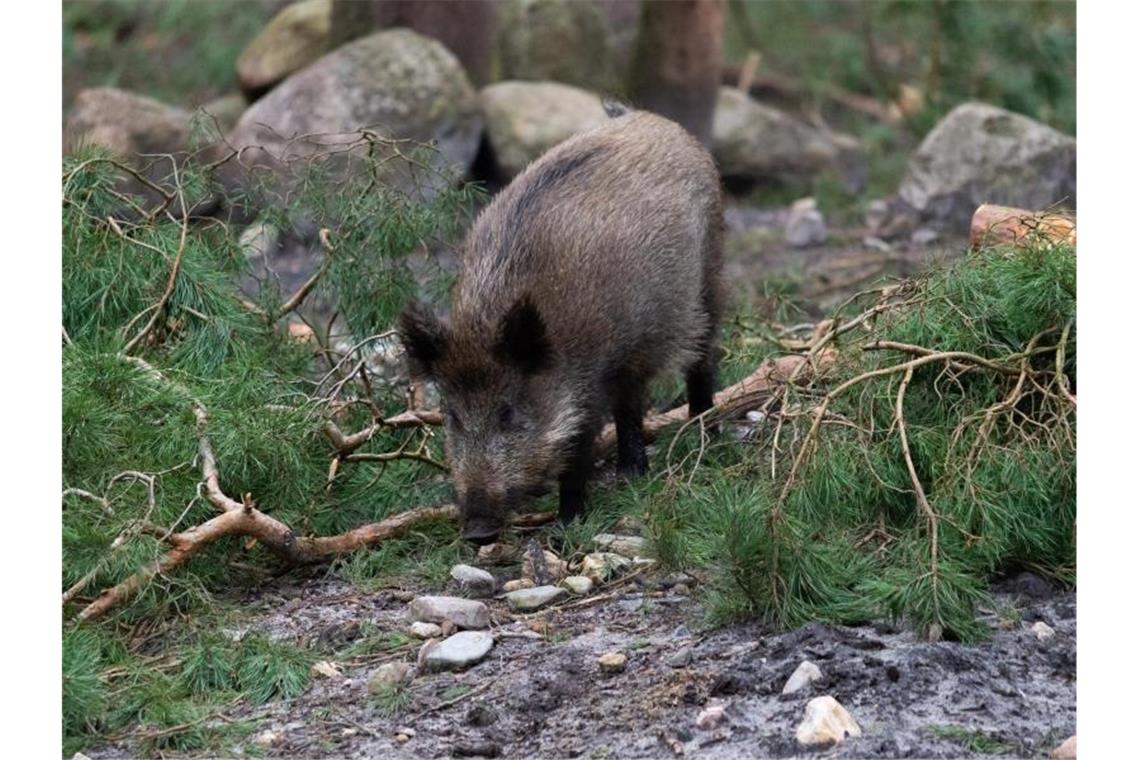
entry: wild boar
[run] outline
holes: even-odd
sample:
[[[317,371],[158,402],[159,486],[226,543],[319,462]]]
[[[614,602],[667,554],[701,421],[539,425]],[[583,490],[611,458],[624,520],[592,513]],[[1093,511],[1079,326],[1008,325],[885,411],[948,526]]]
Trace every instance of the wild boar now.
[[[397,326],[413,378],[434,380],[440,391],[445,422],[446,452],[467,539],[479,544],[495,541],[508,513],[558,479],[561,519],[566,522],[583,512],[595,438],[609,417],[617,427],[617,470],[624,478],[644,473],[648,466],[642,430],[649,381],[663,372],[685,371],[690,416],[712,406],[716,369],[715,338],[721,309],[722,215],[719,176],[709,153],[680,126],[655,114],[607,107],[612,118],[605,124],[567,139],[533,162],[479,213],[463,244],[449,319],[441,318],[421,302],[409,304]]]

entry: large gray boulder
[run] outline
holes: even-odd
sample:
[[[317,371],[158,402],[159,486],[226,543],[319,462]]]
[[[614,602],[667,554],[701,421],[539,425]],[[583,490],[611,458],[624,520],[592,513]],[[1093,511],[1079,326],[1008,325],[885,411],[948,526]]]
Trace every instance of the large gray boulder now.
[[[840,155],[839,147],[827,134],[776,109],[758,102],[737,88],[720,87],[714,114],[712,152],[723,175],[753,179],[760,178],[781,178],[789,176],[809,176],[835,165]]]
[[[259,96],[289,76],[320,58],[328,49],[332,0],[303,0],[288,6],[278,13],[246,47],[236,62],[237,81],[243,92],[252,99]]]
[[[78,93],[64,129],[65,152],[71,152],[82,146],[99,145],[124,158],[133,159],[140,154],[179,153],[187,148],[192,114],[187,110],[165,104],[153,99],[111,87],[83,89]]]
[[[574,134],[604,123],[607,118],[598,95],[572,86],[554,82],[507,81],[491,85],[480,91],[479,99],[488,138],[499,173],[505,178],[511,178],[523,170],[532,160]]]
[[[958,106],[943,118],[926,137],[910,161],[908,172],[899,189],[899,196],[925,220],[966,231],[974,210],[984,202],[1034,209],[1041,209],[1062,201],[1075,206],[1076,182],[1076,143],[1075,139],[1029,118],[988,104],[972,102]]]
[[[343,164],[368,154],[368,146],[361,143],[359,130],[366,128],[383,137],[435,144],[437,153],[431,160],[436,169],[451,168],[463,173],[475,158],[482,126],[476,95],[457,59],[440,43],[404,28],[377,32],[344,45],[282,82],[245,112],[228,139],[234,147],[257,146],[243,153],[243,160],[287,171],[287,165],[318,154],[336,153]],[[383,159],[388,149],[378,144],[374,158]],[[401,150],[408,152],[414,147],[406,144]]]
[[[604,91],[615,87],[617,74],[610,48],[610,34],[606,17],[597,3],[581,0],[503,0],[500,7],[497,44],[498,62],[498,79],[507,80],[556,81]]]

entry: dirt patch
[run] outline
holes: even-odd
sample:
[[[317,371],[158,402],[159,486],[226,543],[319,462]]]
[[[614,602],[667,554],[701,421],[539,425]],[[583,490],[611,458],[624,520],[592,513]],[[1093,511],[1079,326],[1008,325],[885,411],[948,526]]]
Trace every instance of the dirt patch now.
[[[226,718],[256,722],[256,734],[269,730],[276,739],[262,751],[270,757],[433,757],[466,756],[631,758],[671,757],[678,753],[706,758],[816,756],[795,743],[794,732],[810,697],[829,693],[849,710],[864,731],[827,755],[850,758],[1041,756],[1075,730],[1075,596],[1028,575],[995,590],[996,611],[986,617],[995,633],[981,645],[918,641],[910,632],[885,623],[850,627],[816,624],[780,634],[757,622],[703,631],[700,600],[651,580],[638,580],[590,605],[574,599],[558,608],[526,616],[512,616],[501,599],[491,601],[496,644],[489,658],[464,672],[417,676],[410,686],[408,703],[398,714],[387,717],[367,691],[368,674],[382,661],[415,661],[415,645],[341,662],[345,678],[315,678],[302,697],[257,708],[237,706]],[[336,579],[288,580],[239,600],[248,611],[247,628],[317,649],[341,649],[368,630],[401,631],[407,626],[405,592],[363,593]],[[788,676],[806,658],[821,667],[823,678],[796,695],[780,695]],[[726,719],[712,731],[696,728],[695,717],[709,703],[726,706]],[[624,652],[629,658],[625,672],[603,676],[595,660],[610,650]],[[128,745],[87,750],[93,759],[136,755]],[[1029,626],[1040,619],[1057,631],[1051,639],[1039,640]]]

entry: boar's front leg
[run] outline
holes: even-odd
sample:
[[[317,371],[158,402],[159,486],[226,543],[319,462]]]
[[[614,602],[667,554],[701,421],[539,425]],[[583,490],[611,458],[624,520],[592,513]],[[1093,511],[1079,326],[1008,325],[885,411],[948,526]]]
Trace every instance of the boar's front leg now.
[[[586,426],[585,430],[581,432],[575,437],[566,466],[559,479],[559,518],[562,523],[567,524],[584,513],[586,496],[586,483],[592,473],[593,465],[593,444],[596,431],[594,426]]]
[[[613,410],[617,439],[617,473],[620,478],[630,479],[644,474],[648,469],[648,464],[642,427],[645,408],[644,383],[632,381],[621,384]]]

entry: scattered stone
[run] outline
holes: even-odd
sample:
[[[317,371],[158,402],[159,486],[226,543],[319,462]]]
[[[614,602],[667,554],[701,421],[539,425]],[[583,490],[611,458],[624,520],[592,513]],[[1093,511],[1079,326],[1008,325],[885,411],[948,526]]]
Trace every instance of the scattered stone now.
[[[589,593],[593,588],[594,583],[590,578],[578,575],[565,577],[560,584],[576,595],[584,595]]]
[[[645,557],[648,553],[649,543],[646,539],[636,536],[627,536],[608,534],[600,534],[594,537],[594,543],[600,550],[607,551],[632,559],[640,557]]]
[[[315,676],[340,679],[344,677],[338,665],[330,661],[318,661],[311,668],[311,674]]]
[[[484,88],[479,96],[488,142],[492,150],[498,172],[505,179],[512,178],[543,153],[573,135],[604,123],[608,120],[600,97],[594,93],[554,81],[503,81]]]
[[[626,667],[628,658],[624,653],[616,652],[610,652],[599,657],[597,661],[600,671],[604,674],[615,674],[624,671]]]
[[[410,738],[414,738],[416,735],[416,731],[410,727],[404,726],[400,726],[396,728],[397,733],[403,734]]]
[[[499,79],[564,82],[569,84],[606,91],[614,89],[617,74],[612,55],[606,21],[600,4],[570,0],[506,0],[500,5],[497,46]]]
[[[411,740],[409,736],[401,732],[396,734],[395,738],[398,744],[404,744]]]
[[[408,590],[399,589],[389,592],[393,600],[406,603],[412,601],[416,595],[414,591]]]
[[[515,547],[506,544],[495,542],[497,543],[488,544],[480,547],[477,556],[481,564],[487,564],[496,565],[509,564],[515,561],[517,557],[517,551]]]
[[[686,667],[691,663],[693,655],[691,647],[685,647],[671,655],[667,660],[667,664],[673,668],[682,668]]]
[[[690,590],[688,585],[684,583],[680,583],[672,588],[673,593],[679,595],[687,595]]]
[[[560,559],[555,553],[548,550],[541,551],[545,566],[544,573],[536,573],[531,555],[537,553],[537,550],[527,552],[523,559],[521,571],[523,578],[531,580],[537,584],[544,585],[550,582],[560,580],[568,575],[567,563]]]
[[[509,594],[520,590],[534,588],[535,584],[532,580],[525,578],[521,578],[505,582],[502,589]]]
[[[939,232],[928,227],[920,227],[912,232],[910,239],[913,244],[923,246],[928,245],[938,240],[940,236]]]
[[[1077,738],[1075,734],[1068,738],[1054,749],[1050,756],[1050,760],[1076,760],[1077,756]]]
[[[320,58],[328,49],[332,0],[304,0],[287,6],[271,20],[243,50],[236,63],[237,81],[242,90],[253,100],[289,76]]]
[[[827,695],[811,699],[805,708],[804,718],[796,731],[797,741],[802,745],[809,746],[837,744],[849,737],[861,737],[861,729],[844,707],[831,696]]]
[[[488,740],[462,740],[453,745],[451,752],[455,757],[485,757],[494,758],[499,756],[501,752],[501,747],[497,744]]]
[[[887,199],[879,198],[869,202],[865,211],[864,218],[865,223],[868,228],[873,231],[877,231],[885,225],[891,214],[890,204]]]
[[[419,638],[424,639],[439,638],[442,634],[442,630],[440,626],[434,623],[430,623],[418,621],[412,623],[409,628],[410,634]]]
[[[192,116],[190,112],[141,95],[110,87],[83,89],[76,96],[64,130],[65,153],[81,146],[99,145],[124,158],[135,160],[139,154],[156,154],[175,153],[186,150]],[[169,160],[165,162],[164,172],[170,172]]]
[[[768,178],[789,176],[811,176],[834,164],[840,151],[826,134],[776,109],[758,102],[737,88],[724,86],[719,89],[714,115],[712,152],[723,175],[750,178]]]
[[[71,760],[91,760],[90,757],[81,752],[77,752],[72,756]]]
[[[425,653],[424,660],[425,669],[432,672],[444,670],[454,670],[466,668],[479,662],[489,653],[494,644],[494,638],[490,633],[483,631],[461,631],[438,643]]]
[[[603,583],[619,573],[631,564],[631,560],[619,554],[608,552],[596,552],[587,555],[583,558],[580,565],[579,574],[586,576],[598,584]]]
[[[753,424],[763,423],[767,418],[766,413],[758,410],[751,410],[746,413],[746,419]]]
[[[696,720],[696,724],[699,729],[706,730],[711,730],[717,727],[723,720],[725,716],[725,709],[723,705],[715,704],[706,707],[700,712]]]
[[[483,598],[493,596],[495,589],[495,578],[485,570],[464,564],[458,564],[452,567],[450,574],[452,579],[456,581],[461,589],[470,596],[477,598]]]
[[[1055,634],[1055,630],[1046,623],[1042,621],[1038,621],[1031,626],[1031,630],[1036,636],[1038,640],[1045,641],[1053,638]]]
[[[244,152],[242,162],[272,169],[288,188],[297,164],[316,154],[329,152],[331,146],[358,140],[357,130],[366,127],[380,131],[380,135],[434,144],[436,150],[429,160],[434,168],[467,170],[475,157],[482,128],[476,94],[456,57],[439,42],[401,27],[377,32],[340,46],[281,82],[246,111],[228,138],[229,144],[240,147],[259,146]],[[361,144],[351,150],[341,149],[339,158],[363,161],[368,155],[380,162],[395,155],[381,144]],[[410,185],[415,181],[403,161],[390,161],[383,180]],[[231,167],[227,181],[245,182],[241,167]],[[336,164],[348,170],[353,160]]]
[[[369,677],[367,687],[370,693],[378,694],[409,680],[412,674],[412,666],[404,662],[389,662],[378,666]]]
[[[473,629],[486,628],[490,622],[489,610],[484,603],[478,601],[449,596],[421,596],[412,600],[409,605],[409,614],[413,621],[435,623],[449,621],[459,628]]]
[[[262,747],[269,747],[275,745],[283,738],[284,732],[267,729],[254,736],[254,743]]]
[[[784,232],[785,240],[789,245],[799,248],[819,245],[827,241],[827,231],[823,216],[817,207],[815,199],[809,197],[797,201],[793,203],[786,222]]]
[[[798,666],[788,679],[782,690],[781,694],[793,694],[823,677],[823,675],[819,668],[814,663],[805,660]]]
[[[562,599],[566,597],[567,593],[566,589],[560,587],[547,585],[513,591],[506,595],[507,602],[514,612],[528,612],[537,610],[549,604]]]
[[[458,628],[455,623],[450,620],[444,620],[440,625],[441,635],[445,637],[453,634],[457,632]]]
[[[964,232],[968,227],[974,210],[983,202],[1031,209],[1045,208],[1063,200],[1075,206],[1076,190],[1076,139],[1026,117],[985,103],[969,102],[958,106],[945,116],[928,134],[910,160],[907,174],[899,188],[899,196],[923,218]]]

